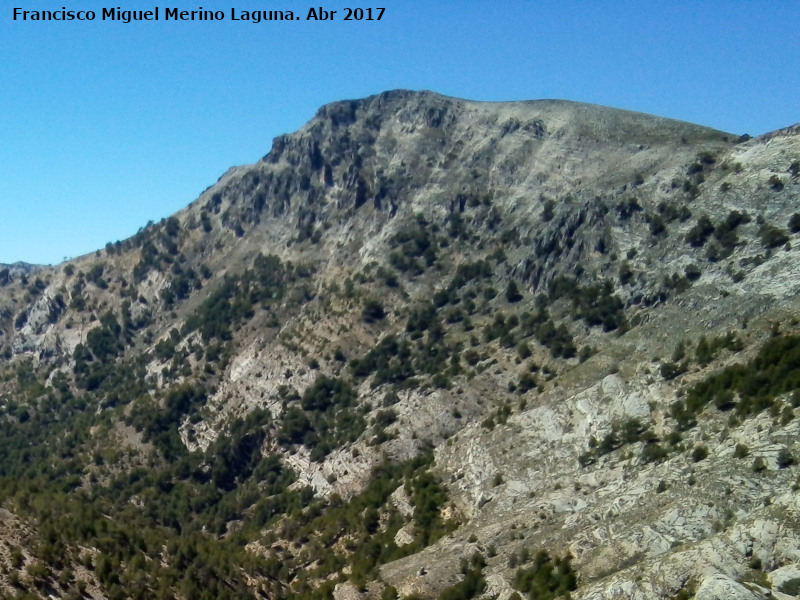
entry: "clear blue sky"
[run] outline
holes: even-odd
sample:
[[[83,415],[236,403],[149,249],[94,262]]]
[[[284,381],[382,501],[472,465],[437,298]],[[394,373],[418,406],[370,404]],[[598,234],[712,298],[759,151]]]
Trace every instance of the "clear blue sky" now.
[[[0,262],[57,263],[132,235],[150,219],[156,221],[186,206],[231,165],[255,162],[269,151],[274,136],[296,130],[312,117],[320,105],[337,99],[356,98],[395,88],[428,89],[454,96],[480,100],[565,99],[608,105],[695,122],[732,132],[755,135],[800,122],[800,4],[796,0],[774,1],[613,2],[609,1],[461,0],[457,1],[387,0],[371,4],[386,7],[382,21],[346,22],[341,19],[347,1],[257,0],[153,1],[125,0],[105,4],[96,0],[0,0]],[[13,22],[13,6],[29,9],[96,10],[113,6],[129,9],[203,8],[226,11],[224,22],[154,22],[122,24],[98,19],[93,22]],[[230,22],[230,10],[293,9],[302,21],[262,23]],[[320,6],[338,11],[336,21],[305,22],[309,7]]]

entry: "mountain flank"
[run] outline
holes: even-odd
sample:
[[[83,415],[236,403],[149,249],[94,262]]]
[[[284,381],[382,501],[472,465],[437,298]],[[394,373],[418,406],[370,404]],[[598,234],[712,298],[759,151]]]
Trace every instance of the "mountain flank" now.
[[[52,267],[0,266],[0,595],[11,598],[422,598],[725,599],[794,598],[800,589],[799,421],[800,393],[800,271],[796,236],[800,230],[800,125],[754,138],[638,113],[564,101],[476,103],[427,92],[397,91],[324,106],[301,131],[276,138],[263,160],[228,171],[185,210],[93,253]]]

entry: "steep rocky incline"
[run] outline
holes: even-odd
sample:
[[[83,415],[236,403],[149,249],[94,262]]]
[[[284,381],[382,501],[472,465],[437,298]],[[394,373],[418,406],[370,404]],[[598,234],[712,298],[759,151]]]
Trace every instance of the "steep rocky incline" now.
[[[422,92],[396,91],[325,106],[301,131],[275,139],[270,153],[254,165],[232,168],[185,210],[103,250],[53,267],[0,266],[0,511],[20,527],[0,529],[0,594],[22,589],[36,597],[266,597],[372,598],[421,597],[571,598],[791,598],[800,588],[800,507],[797,500],[799,357],[800,126],[751,139],[659,117],[564,101],[478,103]]]

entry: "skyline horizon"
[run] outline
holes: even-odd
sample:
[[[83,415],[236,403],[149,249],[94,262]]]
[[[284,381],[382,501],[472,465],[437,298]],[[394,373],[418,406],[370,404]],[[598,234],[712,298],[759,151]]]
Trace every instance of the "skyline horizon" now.
[[[428,90],[452,97],[484,102],[556,99],[627,110],[754,137],[799,123],[800,45],[785,33],[800,29],[800,13],[779,0],[692,3],[684,0],[666,5],[645,5],[628,0],[587,3],[513,0],[497,5],[472,0],[421,7],[413,0],[395,0],[379,20],[345,21],[342,13],[325,20],[308,19],[308,6],[296,0],[284,0],[283,7],[296,11],[292,21],[248,23],[225,21],[51,22],[14,21],[11,9],[0,10],[0,76],[5,84],[0,91],[0,191],[0,263],[58,264],[63,258],[80,256],[132,235],[149,220],[157,221],[183,209],[230,167],[251,164],[269,152],[273,138],[299,130],[325,103],[362,98],[393,89]],[[71,0],[73,10],[103,7],[99,0]],[[233,2],[219,7],[248,8]],[[120,8],[141,7],[131,1]]]
[[[471,102],[493,104],[522,104],[542,102],[559,102],[598,107],[692,125],[706,127],[705,125],[640,111],[561,98],[547,98],[508,100],[475,100],[468,98],[461,98],[437,92],[433,90],[416,90],[405,88],[396,88],[357,98],[344,98],[323,104],[318,108],[317,112],[327,105],[343,102],[360,102],[375,97],[394,92],[429,93],[456,100]],[[150,219],[126,236],[117,240],[109,240],[107,244],[125,241],[150,226],[163,221],[171,216],[188,209],[207,191],[215,186],[229,170],[256,164],[272,151],[273,139],[270,143],[270,148],[258,159],[254,161],[233,165],[218,175],[215,181],[199,192],[195,197],[182,207],[157,219]],[[54,263],[33,263],[23,260],[19,260],[12,263],[0,263],[5,266],[24,265],[38,267],[55,266],[103,251],[106,246],[101,246],[75,256],[64,256],[61,261]],[[728,135],[738,135],[750,139],[754,139],[800,124],[799,122],[754,136],[710,128]],[[293,135],[317,117],[315,113],[300,127],[290,132],[281,133],[277,136]]]

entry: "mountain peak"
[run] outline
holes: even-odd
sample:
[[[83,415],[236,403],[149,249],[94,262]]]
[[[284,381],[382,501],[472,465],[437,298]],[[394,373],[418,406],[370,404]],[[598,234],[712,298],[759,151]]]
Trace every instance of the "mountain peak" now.
[[[574,599],[763,597],[797,590],[800,503],[794,489],[799,455],[796,360],[799,351],[800,145],[796,127],[741,143],[737,135],[651,115],[559,100],[476,102],[399,89],[364,99],[327,104],[299,131],[276,138],[270,153],[257,163],[230,169],[189,207],[117,244],[54,267],[18,266],[28,275],[0,280],[0,591],[118,597],[123,581],[164,596],[318,598],[480,597],[569,593]]]

